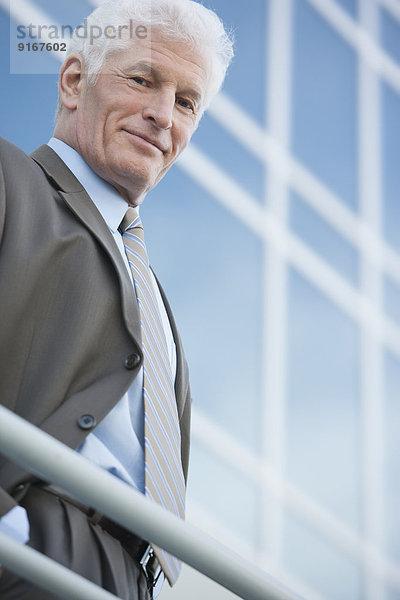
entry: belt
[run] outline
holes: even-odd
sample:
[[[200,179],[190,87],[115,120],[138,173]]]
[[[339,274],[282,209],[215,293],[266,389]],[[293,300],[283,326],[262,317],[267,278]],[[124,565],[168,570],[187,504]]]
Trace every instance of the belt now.
[[[163,572],[153,549],[149,543],[144,540],[95,510],[85,505],[67,494],[62,490],[54,486],[44,485],[38,485],[41,489],[63,500],[77,508],[87,516],[89,521],[95,525],[99,525],[104,530],[121,543],[122,546],[136,563],[139,565],[147,580],[147,583],[150,589],[155,588]]]

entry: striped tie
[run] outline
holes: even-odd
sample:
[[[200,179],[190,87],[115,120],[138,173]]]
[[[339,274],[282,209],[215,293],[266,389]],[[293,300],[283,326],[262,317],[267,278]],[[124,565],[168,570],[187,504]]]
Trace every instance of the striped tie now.
[[[144,357],[143,368],[143,383],[145,454],[145,493],[153,500],[179,517],[184,518],[185,485],[181,461],[181,441],[174,385],[168,353],[166,339],[153,286],[145,244],[142,223],[135,209],[129,208],[120,226],[125,249],[131,270],[141,319],[143,353]],[[180,571],[180,561],[155,545],[154,551],[163,569],[165,575],[171,584],[175,583]]]

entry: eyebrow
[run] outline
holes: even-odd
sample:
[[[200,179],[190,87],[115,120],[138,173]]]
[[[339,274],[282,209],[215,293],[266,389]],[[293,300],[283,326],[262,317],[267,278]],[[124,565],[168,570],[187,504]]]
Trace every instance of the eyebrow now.
[[[154,68],[148,63],[143,61],[139,61],[135,63],[134,63],[127,68],[127,72],[139,70],[143,73],[149,75],[154,71]]]
[[[162,78],[157,66],[153,66],[145,61],[137,61],[129,66],[126,70],[127,73],[133,72],[138,70],[145,75],[151,76],[153,74],[160,79]],[[191,85],[186,88],[182,89],[181,94],[188,94],[199,105],[203,99],[204,95],[200,89],[196,86]]]

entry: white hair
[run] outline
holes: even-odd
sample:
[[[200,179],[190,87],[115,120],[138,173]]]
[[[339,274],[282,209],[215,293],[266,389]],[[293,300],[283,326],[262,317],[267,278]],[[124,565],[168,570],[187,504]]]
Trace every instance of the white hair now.
[[[95,85],[98,76],[106,60],[109,56],[127,48],[132,42],[132,30],[139,38],[141,33],[155,27],[166,40],[186,42],[193,50],[210,53],[211,61],[211,71],[203,109],[207,108],[211,100],[221,87],[229,65],[233,57],[233,39],[231,34],[226,31],[219,17],[200,3],[192,0],[105,0],[105,2],[93,11],[84,21],[84,25],[75,30],[70,42],[67,57],[72,54],[82,55],[85,63],[88,85]],[[55,119],[57,121],[62,109],[62,104],[59,97]],[[116,34],[111,37],[106,34],[113,31]],[[130,35],[125,33],[129,29]]]

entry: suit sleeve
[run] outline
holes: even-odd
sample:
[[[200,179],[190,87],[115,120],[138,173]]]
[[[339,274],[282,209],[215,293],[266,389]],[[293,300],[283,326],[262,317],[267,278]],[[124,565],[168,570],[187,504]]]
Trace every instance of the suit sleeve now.
[[[188,387],[186,397],[184,410],[180,420],[181,434],[182,438],[181,442],[182,450],[182,462],[184,477],[187,485],[189,462],[190,435],[191,419],[191,404],[192,400],[190,391],[190,387]]]
[[[4,225],[5,221],[6,207],[6,194],[5,181],[3,169],[3,164],[1,160],[1,154],[0,156],[0,245],[3,235]]]
[[[2,160],[1,151],[0,154],[0,252],[1,250],[1,243],[3,238],[3,234],[5,222],[6,208],[6,189],[4,171],[4,165]],[[17,506],[17,504],[13,497],[9,494],[0,486],[0,516],[4,515],[12,509]]]

